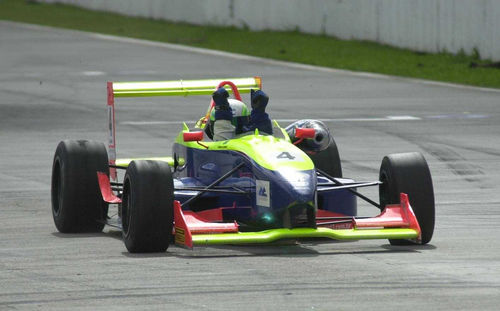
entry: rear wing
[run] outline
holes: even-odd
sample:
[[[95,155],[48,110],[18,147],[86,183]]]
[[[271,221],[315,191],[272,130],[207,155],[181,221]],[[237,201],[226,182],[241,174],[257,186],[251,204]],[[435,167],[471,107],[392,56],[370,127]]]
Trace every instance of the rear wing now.
[[[249,93],[251,89],[261,89],[261,77],[252,77],[250,78],[209,79],[197,80],[158,81],[144,82],[108,82],[108,97],[111,90],[114,97],[139,97],[162,96],[178,96],[201,95],[211,95],[222,81],[229,81],[236,85],[240,93]],[[233,91],[229,87],[228,91]]]
[[[142,82],[107,82],[107,99],[109,132],[108,141],[108,150],[109,164],[112,166],[110,170],[112,179],[116,179],[116,171],[113,167],[116,162],[116,145],[115,122],[115,111],[114,102],[116,97],[142,97],[165,96],[211,95],[219,86],[226,87],[228,91],[233,93],[237,99],[241,99],[239,93],[249,93],[251,89],[262,89],[262,81],[260,77],[250,77],[246,78],[211,79],[193,80],[160,81]]]

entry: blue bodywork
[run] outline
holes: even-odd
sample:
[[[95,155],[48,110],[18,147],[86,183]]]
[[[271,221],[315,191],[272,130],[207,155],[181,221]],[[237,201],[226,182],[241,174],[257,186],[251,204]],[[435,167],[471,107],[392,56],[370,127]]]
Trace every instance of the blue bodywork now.
[[[241,152],[229,150],[209,150],[187,147],[181,144],[175,143],[173,147],[174,158],[183,160],[184,165],[178,165],[174,168],[175,198],[182,203],[198,193],[196,190],[180,190],[187,187],[206,187],[237,166],[243,163],[242,167],[217,185],[216,189],[232,191],[231,193],[217,192],[205,192],[199,199],[182,207],[196,212],[222,207],[224,221],[235,221],[253,228],[308,227],[316,227],[316,212],[318,208],[349,216],[355,216],[357,211],[355,196],[346,189],[340,189],[318,192],[322,185],[328,183],[328,179],[317,175],[315,169],[307,170],[280,169],[272,170],[263,167]],[[235,189],[246,193],[240,194],[234,194]],[[347,183],[353,180],[340,179]]]

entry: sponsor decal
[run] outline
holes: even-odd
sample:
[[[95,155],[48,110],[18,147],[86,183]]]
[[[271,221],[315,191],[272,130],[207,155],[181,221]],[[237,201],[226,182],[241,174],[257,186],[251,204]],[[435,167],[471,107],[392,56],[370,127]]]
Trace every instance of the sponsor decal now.
[[[108,143],[109,141],[109,146],[114,146],[115,144],[113,134],[113,118],[112,107],[110,106],[108,106],[108,116],[109,132]]]
[[[108,148],[108,154],[109,160],[116,160],[116,150],[113,148]]]
[[[299,171],[289,170],[285,170],[280,172],[284,179],[285,179],[291,184],[298,188],[308,188],[311,184],[312,180],[310,175],[306,173]]]
[[[258,206],[269,207],[270,207],[270,185],[269,181],[260,180],[256,180],[256,203]]]
[[[175,227],[175,243],[178,244],[185,245],[185,231],[182,229],[178,227]]]
[[[353,227],[352,223],[347,223],[331,224],[323,225],[320,223],[318,223],[319,228],[320,227],[323,227],[333,229],[353,229]]]

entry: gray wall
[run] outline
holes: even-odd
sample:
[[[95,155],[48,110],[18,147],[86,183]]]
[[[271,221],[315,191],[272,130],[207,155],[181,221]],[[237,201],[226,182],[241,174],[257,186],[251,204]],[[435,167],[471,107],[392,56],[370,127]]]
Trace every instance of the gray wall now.
[[[474,48],[478,49],[482,58],[500,60],[500,0],[40,0],[47,2],[60,2],[73,4],[93,9],[118,12],[123,14],[199,24],[245,26],[255,30],[271,29],[278,30],[298,30],[309,33],[322,33],[346,39],[363,39],[421,51],[435,52],[445,50],[456,53],[461,49],[470,54]]]

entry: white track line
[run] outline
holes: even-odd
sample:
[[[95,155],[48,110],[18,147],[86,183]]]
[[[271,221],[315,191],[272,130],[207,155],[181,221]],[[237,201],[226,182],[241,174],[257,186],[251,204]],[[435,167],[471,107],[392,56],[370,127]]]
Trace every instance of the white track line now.
[[[139,44],[148,46],[161,47],[181,51],[196,53],[206,55],[218,56],[247,61],[254,61],[270,65],[282,66],[290,68],[320,72],[335,73],[358,77],[364,77],[368,78],[396,80],[426,85],[446,87],[468,90],[488,92],[500,93],[500,89],[479,87],[427,80],[413,78],[409,78],[366,72],[360,72],[316,66],[276,60],[274,60],[240,54],[187,46],[176,44],[151,41],[140,39],[121,37],[75,30],[64,29],[52,27],[6,21],[0,21],[0,25],[5,24],[9,24],[30,29],[43,31],[54,30],[59,31],[72,32],[103,40],[134,44]]]

